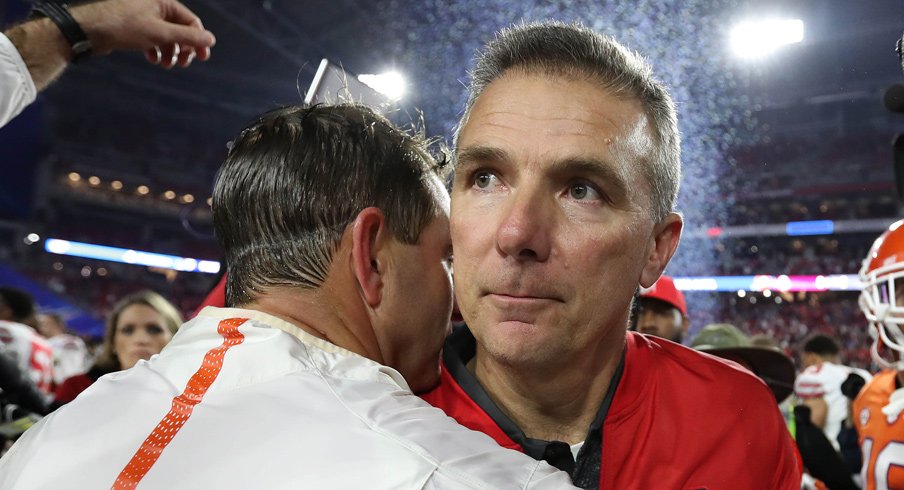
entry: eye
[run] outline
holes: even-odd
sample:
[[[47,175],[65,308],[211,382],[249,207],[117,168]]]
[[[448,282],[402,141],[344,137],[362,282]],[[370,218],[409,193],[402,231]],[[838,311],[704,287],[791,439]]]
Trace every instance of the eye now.
[[[568,197],[579,201],[598,200],[602,197],[599,191],[589,184],[585,183],[576,183],[569,186],[568,191]]]
[[[121,327],[120,326],[119,332],[120,334],[128,336],[132,335],[134,333],[135,329],[134,325],[128,324]]]
[[[164,330],[162,326],[155,324],[151,324],[146,327],[146,329],[147,333],[153,336],[156,336],[164,334]]]
[[[480,171],[474,174],[474,185],[481,189],[487,189],[491,187],[496,176],[490,172],[486,171]]]

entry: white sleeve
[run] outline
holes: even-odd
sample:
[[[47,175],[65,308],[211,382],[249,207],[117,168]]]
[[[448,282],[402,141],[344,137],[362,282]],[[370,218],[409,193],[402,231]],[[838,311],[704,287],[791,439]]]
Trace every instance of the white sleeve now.
[[[0,32],[0,127],[5,126],[9,121],[20,113],[23,109],[34,101],[36,97],[36,88],[24,61],[12,42]]]

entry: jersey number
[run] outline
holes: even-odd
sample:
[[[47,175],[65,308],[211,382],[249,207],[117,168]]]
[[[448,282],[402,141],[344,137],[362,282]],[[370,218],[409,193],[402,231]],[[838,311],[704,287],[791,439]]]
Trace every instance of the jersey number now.
[[[876,457],[874,466],[875,490],[889,490],[888,482],[889,472],[892,467],[904,467],[904,443],[895,441],[891,441],[886,445]],[[869,468],[870,455],[872,451],[873,441],[871,438],[864,438],[862,446],[864,464],[862,470],[862,477],[865,483],[868,479],[866,474]]]

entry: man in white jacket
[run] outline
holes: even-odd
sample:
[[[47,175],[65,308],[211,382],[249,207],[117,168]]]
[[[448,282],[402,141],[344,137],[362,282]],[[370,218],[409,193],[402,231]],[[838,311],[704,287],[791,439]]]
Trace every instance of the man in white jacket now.
[[[51,12],[9,28],[0,34],[0,128],[17,115],[35,99],[37,93],[55,80],[73,60],[87,56],[127,50],[145,52],[148,61],[166,68],[177,65],[186,67],[196,59],[203,61],[208,59],[215,39],[212,33],[204,29],[200,19],[177,0],[106,0],[70,8],[65,6],[45,8],[43,4],[50,3],[39,0],[35,10]]]
[[[367,108],[348,106],[289,107],[266,114],[238,135],[214,185],[213,221],[228,264],[227,303],[234,308],[208,308],[184,325],[162,353],[128,370],[103,377],[77,399],[30,429],[0,462],[0,488],[370,488],[573,488],[567,475],[525,455],[499,447],[490,437],[465,429],[412,394],[433,387],[439,378],[439,352],[446,334],[451,309],[449,197],[441,182],[445,166],[431,159],[421,138],[405,134]]]

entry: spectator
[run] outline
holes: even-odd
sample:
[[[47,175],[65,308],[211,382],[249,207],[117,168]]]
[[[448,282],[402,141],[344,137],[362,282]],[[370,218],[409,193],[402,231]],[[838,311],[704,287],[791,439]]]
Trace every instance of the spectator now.
[[[28,293],[14,288],[0,287],[0,352],[14,362],[21,373],[27,373],[28,378],[39,390],[48,395],[52,392],[53,376],[53,350],[49,343],[36,332],[36,307],[33,299]]]
[[[47,339],[53,350],[53,376],[55,386],[59,386],[68,378],[84,373],[88,366],[89,356],[86,345],[82,339],[68,332],[66,324],[61,315],[54,313],[43,313],[38,316],[38,332]]]
[[[684,295],[676,287],[671,277],[662,275],[652,287],[641,291],[636,303],[632,330],[670,340],[681,344],[683,337],[687,332],[690,324]]]
[[[181,316],[172,304],[157,293],[150,291],[144,291],[126,297],[116,304],[108,317],[102,351],[88,372],[68,378],[56,389],[52,410],[70,402],[105,374],[132,368],[140,360],[146,360],[160,352],[176,332],[182,322]]]

